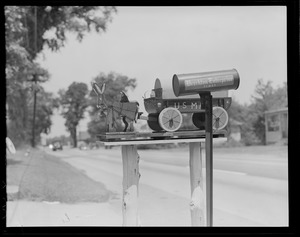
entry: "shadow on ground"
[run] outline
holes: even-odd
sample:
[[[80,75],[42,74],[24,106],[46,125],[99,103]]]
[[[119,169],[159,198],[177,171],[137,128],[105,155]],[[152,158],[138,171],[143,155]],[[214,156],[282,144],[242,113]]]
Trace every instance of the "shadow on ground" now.
[[[11,159],[7,159],[7,161],[6,159],[7,165],[14,165],[22,163],[22,161],[15,160]]]

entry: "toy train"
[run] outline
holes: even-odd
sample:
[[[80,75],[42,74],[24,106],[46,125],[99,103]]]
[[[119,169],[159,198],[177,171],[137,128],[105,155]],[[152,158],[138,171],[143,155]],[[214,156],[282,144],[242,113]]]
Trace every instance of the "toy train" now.
[[[175,75],[173,77],[173,90],[164,90],[159,79],[156,79],[154,87],[151,93],[151,97],[144,99],[144,105],[148,115],[147,123],[150,128],[155,131],[166,131],[173,132],[181,129],[183,121],[183,117],[182,114],[188,113],[192,113],[192,122],[198,129],[203,130],[205,129],[205,110],[203,101],[199,98],[199,94],[209,91],[212,95],[213,113],[213,129],[216,130],[224,129],[228,123],[228,115],[227,111],[231,104],[231,99],[228,95],[228,89],[237,89],[239,85],[239,76],[236,69],[213,72]],[[180,96],[179,98],[174,96]]]
[[[148,126],[154,131],[161,131],[174,132],[182,129],[183,119],[183,114],[191,114],[192,121],[195,127],[200,130],[205,130],[205,105],[206,101],[201,96],[208,93],[212,94],[213,130],[219,130],[224,129],[228,123],[228,115],[227,111],[231,104],[231,99],[228,95],[228,89],[237,89],[239,85],[239,74],[235,69],[229,70],[199,73],[174,75],[172,83],[173,89],[162,88],[160,80],[156,79],[154,87],[149,98],[144,98],[144,106],[149,116],[142,116],[138,109],[139,107],[137,102],[130,102],[124,92],[121,92],[123,100],[117,102],[109,103],[105,100],[104,93],[105,84],[98,86],[96,82],[92,82],[93,89],[98,96],[98,103],[97,107],[102,111],[106,111],[107,132],[115,131],[115,127],[116,118],[121,117],[125,125],[124,133],[126,132],[129,122],[137,121],[137,119],[147,120]]]

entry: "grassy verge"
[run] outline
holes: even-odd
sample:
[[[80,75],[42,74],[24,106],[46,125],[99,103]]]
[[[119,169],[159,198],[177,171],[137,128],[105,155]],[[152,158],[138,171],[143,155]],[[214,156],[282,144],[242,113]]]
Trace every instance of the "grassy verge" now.
[[[92,202],[102,202],[107,201],[109,197],[112,193],[106,189],[104,185],[91,179],[82,172],[76,169],[70,165],[53,156],[47,155],[42,151],[34,148],[28,156],[25,156],[26,150],[19,151],[14,155],[7,155],[7,185],[15,185],[20,187],[18,193],[6,195],[8,200],[17,200],[22,199],[34,201],[47,201],[51,202],[56,201],[63,203]]]

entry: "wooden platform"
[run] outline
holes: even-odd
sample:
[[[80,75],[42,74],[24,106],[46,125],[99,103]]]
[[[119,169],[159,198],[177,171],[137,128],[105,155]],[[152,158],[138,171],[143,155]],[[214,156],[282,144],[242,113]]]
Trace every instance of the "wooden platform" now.
[[[205,142],[205,130],[193,130],[191,131],[187,131],[165,132],[110,132],[96,135],[99,139],[98,143],[106,145],[127,145],[148,144],[158,144],[180,142],[180,143],[197,142]],[[214,140],[216,139],[221,142],[228,140],[226,139],[227,131],[225,130],[221,130],[214,132],[213,136]]]

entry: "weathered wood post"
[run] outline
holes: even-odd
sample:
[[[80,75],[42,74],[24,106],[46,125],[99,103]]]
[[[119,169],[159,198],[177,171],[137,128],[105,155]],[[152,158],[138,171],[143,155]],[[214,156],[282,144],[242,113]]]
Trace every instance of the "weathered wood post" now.
[[[123,173],[123,204],[122,208],[123,214],[123,226],[137,226],[139,221],[138,212],[138,188],[140,175],[139,170],[139,156],[137,152],[137,148],[136,145],[122,145],[122,151]]]
[[[189,153],[190,155],[189,160],[190,174],[191,196],[190,208],[191,214],[191,222],[192,226],[204,226],[205,224],[204,213],[205,203],[205,198],[203,190],[202,164],[201,143],[199,142],[190,142],[189,145]]]

